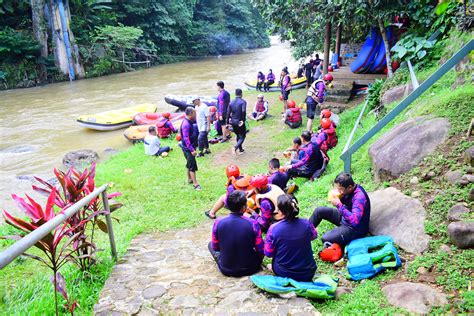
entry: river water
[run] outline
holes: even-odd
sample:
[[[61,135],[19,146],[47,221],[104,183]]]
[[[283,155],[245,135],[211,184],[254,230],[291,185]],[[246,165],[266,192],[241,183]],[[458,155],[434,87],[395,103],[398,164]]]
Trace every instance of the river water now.
[[[156,104],[159,111],[172,111],[176,108],[164,102],[164,94],[186,94],[217,95],[216,82],[222,79],[226,84],[226,88],[232,93],[235,88],[244,88],[243,82],[247,79],[255,77],[258,69],[266,73],[271,67],[277,75],[283,66],[288,65],[290,70],[296,71],[297,64],[291,57],[289,45],[280,43],[277,38],[272,38],[272,46],[268,48],[253,50],[240,54],[158,66],[143,70],[72,82],[58,83],[35,88],[0,91],[0,209],[14,210],[10,195],[14,193],[21,195],[25,193],[31,194],[32,174],[48,179],[53,176],[52,171],[54,167],[61,167],[64,154],[72,150],[89,149],[97,151],[100,157],[104,157],[104,150],[108,148],[123,150],[132,145],[123,136],[123,130],[103,132],[89,130],[79,126],[74,120],[81,114],[90,114],[150,102]]]

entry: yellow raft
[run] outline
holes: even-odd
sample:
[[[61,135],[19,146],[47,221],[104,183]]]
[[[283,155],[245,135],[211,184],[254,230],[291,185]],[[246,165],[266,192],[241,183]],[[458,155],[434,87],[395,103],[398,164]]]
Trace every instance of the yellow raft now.
[[[156,105],[149,103],[145,104],[138,105],[131,107],[123,108],[115,110],[103,112],[91,115],[83,115],[79,116],[77,120],[78,124],[82,126],[87,128],[101,131],[105,131],[114,130],[127,127],[133,124],[133,118],[137,113],[144,112],[156,112]]]
[[[306,85],[306,77],[302,76],[304,77],[298,78],[292,78],[291,80],[292,90],[295,89],[300,89],[305,87]],[[256,88],[257,81],[255,80],[250,80],[252,81],[248,81],[244,82],[248,90],[255,90]],[[271,92],[280,91],[280,87],[277,81],[269,86],[269,91]],[[263,85],[262,88],[263,90]]]
[[[124,132],[124,136],[125,138],[133,143],[142,142],[145,137],[148,133],[148,128],[151,126],[157,126],[153,124],[149,124],[151,125],[137,125],[128,127]],[[183,120],[183,118],[181,118],[176,120],[172,120],[172,122],[173,126],[177,129],[179,129]]]

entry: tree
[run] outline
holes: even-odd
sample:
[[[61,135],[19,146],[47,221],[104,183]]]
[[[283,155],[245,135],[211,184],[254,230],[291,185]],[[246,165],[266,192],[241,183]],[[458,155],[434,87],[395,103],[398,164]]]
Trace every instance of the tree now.
[[[37,41],[40,45],[40,54],[43,59],[46,59],[48,56],[48,36],[44,16],[44,12],[45,4],[44,0],[31,0],[32,23],[33,33]],[[40,82],[47,82],[47,69],[44,60],[40,65]]]

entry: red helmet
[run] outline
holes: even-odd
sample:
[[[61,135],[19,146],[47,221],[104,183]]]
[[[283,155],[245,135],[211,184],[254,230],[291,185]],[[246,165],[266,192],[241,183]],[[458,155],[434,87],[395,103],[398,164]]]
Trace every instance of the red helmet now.
[[[162,115],[163,118],[169,119],[171,115],[169,112],[163,112]]]
[[[329,129],[331,127],[332,123],[330,119],[328,118],[322,118],[320,121],[321,127],[324,129]]]
[[[209,112],[212,113],[216,113],[217,109],[215,106],[209,106]]]
[[[321,260],[329,262],[335,262],[339,260],[342,256],[342,250],[340,246],[336,243],[333,243],[332,245],[327,248],[326,248],[319,252],[319,256]]]
[[[279,98],[280,101],[283,101],[283,95],[280,95]]]
[[[288,107],[291,108],[295,108],[296,106],[296,102],[293,100],[289,100],[287,103]]]
[[[328,66],[328,71],[332,72],[333,70],[333,66],[329,65],[331,66]]]
[[[240,170],[238,166],[236,165],[231,164],[226,167],[226,174],[228,178],[233,177],[237,178],[238,177],[240,176]]]
[[[321,111],[322,117],[325,118],[330,118],[332,114],[330,110],[326,109],[325,109]]]
[[[262,174],[258,174],[258,175],[253,176],[250,181],[250,185],[255,188],[259,189],[264,188],[268,185],[268,178],[266,175]]]
[[[181,134],[178,133],[175,138],[178,142],[181,141],[182,137],[181,139]]]
[[[333,80],[333,76],[330,74],[328,73],[324,75],[323,79],[326,81],[331,81]]]

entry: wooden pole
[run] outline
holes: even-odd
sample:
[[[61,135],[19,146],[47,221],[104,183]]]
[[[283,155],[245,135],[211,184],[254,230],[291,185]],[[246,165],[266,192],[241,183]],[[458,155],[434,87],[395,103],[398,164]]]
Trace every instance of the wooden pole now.
[[[342,24],[338,24],[336,33],[336,37],[335,52],[339,59],[341,58],[340,54],[341,42]]]
[[[324,49],[324,53],[323,72],[324,74],[328,73],[329,59],[330,48],[331,30],[331,23],[329,22],[326,23],[325,32]]]

